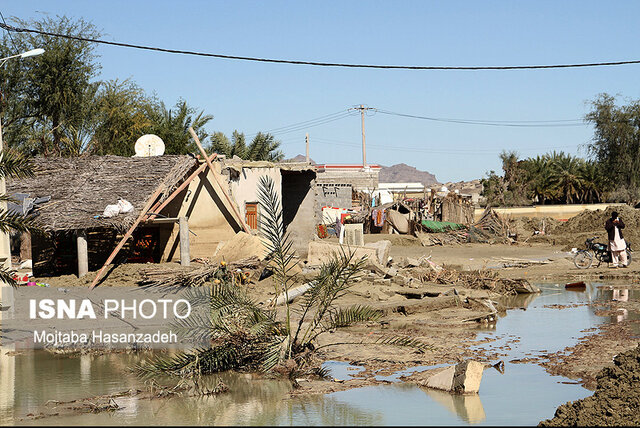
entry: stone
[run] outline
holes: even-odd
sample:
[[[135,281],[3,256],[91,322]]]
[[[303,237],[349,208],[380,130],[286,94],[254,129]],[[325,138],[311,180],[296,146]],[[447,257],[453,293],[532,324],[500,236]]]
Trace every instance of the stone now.
[[[424,386],[431,388],[438,389],[458,394],[474,394],[478,393],[484,368],[483,364],[479,362],[471,360],[467,360],[454,366],[450,366],[436,374],[428,378]]]

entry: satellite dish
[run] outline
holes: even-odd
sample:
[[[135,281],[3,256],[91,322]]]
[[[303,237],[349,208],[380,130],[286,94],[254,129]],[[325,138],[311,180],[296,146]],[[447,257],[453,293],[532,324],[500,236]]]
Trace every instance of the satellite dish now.
[[[134,157],[144,157],[159,156],[164,154],[165,150],[165,145],[161,138],[156,135],[152,134],[145,134],[139,138],[136,142],[134,147],[135,151]]]

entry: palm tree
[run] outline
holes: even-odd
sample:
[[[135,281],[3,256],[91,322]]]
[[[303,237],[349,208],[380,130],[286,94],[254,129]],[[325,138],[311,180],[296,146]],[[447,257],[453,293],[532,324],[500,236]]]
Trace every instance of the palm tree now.
[[[582,159],[566,154],[563,152],[557,153],[554,151],[551,155],[550,164],[552,173],[551,176],[551,182],[561,193],[565,203],[571,203],[577,200],[580,196],[582,184],[582,179],[580,175],[580,170],[584,162]]]
[[[230,158],[235,155],[245,160],[256,161],[267,161],[276,162],[280,161],[284,158],[284,154],[279,150],[280,142],[276,140],[273,135],[266,133],[259,132],[253,139],[249,145],[247,146],[244,134],[234,130],[231,141],[221,132],[214,133],[211,137],[211,151],[222,154]]]
[[[167,109],[164,103],[160,102],[154,107],[150,113],[150,118],[152,123],[150,132],[159,136],[164,141],[166,146],[165,150],[167,154],[185,154],[198,152],[198,148],[191,138],[188,130],[191,126],[201,141],[204,141],[208,135],[204,128],[207,123],[213,119],[213,115],[206,115],[203,110],[196,114],[196,110],[188,106],[186,101],[182,99],[178,101],[173,109]]]
[[[583,163],[579,171],[582,184],[582,202],[587,203],[593,203],[600,202],[604,185],[604,177],[600,165],[593,161],[588,161]]]

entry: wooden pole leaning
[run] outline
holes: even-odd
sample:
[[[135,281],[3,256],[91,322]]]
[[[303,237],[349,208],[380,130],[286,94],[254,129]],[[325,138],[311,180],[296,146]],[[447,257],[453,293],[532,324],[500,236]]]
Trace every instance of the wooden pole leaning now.
[[[250,229],[246,223],[237,209],[235,203],[231,198],[227,192],[218,179],[217,174],[212,164],[202,146],[197,136],[192,127],[188,128],[190,133],[197,145],[201,153],[209,166],[210,171],[211,170],[213,178],[227,200],[230,206],[238,220],[240,224],[246,233],[251,233]]]
[[[151,214],[148,215],[143,221],[151,220],[155,219],[156,215],[161,212],[163,208],[164,208],[183,190],[201,173],[206,170],[209,164],[205,162],[205,163],[198,167],[179,187],[175,189],[169,197],[164,201],[153,206],[150,210]],[[216,152],[209,157],[212,162],[217,156]]]
[[[131,236],[133,232],[155,202],[165,189],[165,185],[161,185],[156,190],[141,211],[138,217],[123,237],[119,243],[110,255],[98,273],[90,286],[90,290],[96,286],[105,270],[122,248],[126,242]]]

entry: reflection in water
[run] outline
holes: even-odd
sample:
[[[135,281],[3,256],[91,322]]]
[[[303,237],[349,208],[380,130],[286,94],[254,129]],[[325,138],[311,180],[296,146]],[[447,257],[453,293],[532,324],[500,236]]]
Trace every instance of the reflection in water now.
[[[15,357],[7,354],[13,352],[15,349],[13,345],[7,346],[0,346],[0,422],[11,420],[13,417],[15,386]]]
[[[592,328],[607,319],[595,315],[596,307],[584,305],[593,299],[601,305],[610,305],[613,300],[634,299],[636,290],[598,288],[596,284],[589,284],[582,292],[568,292],[552,284],[546,284],[541,294],[520,296],[506,299],[506,306],[525,310],[512,310],[488,331],[478,336],[495,339],[482,347],[500,348],[507,366],[505,376],[494,370],[485,371],[480,392],[478,396],[457,396],[402,383],[343,391],[327,395],[288,397],[292,385],[287,381],[257,379],[249,375],[233,373],[205,377],[212,388],[220,379],[229,387],[229,393],[205,397],[179,397],[151,400],[123,397],[115,399],[122,409],[114,412],[49,418],[22,422],[26,424],[87,425],[111,424],[250,425],[441,425],[466,423],[531,425],[551,416],[559,404],[592,394],[578,385],[559,384],[560,378],[550,376],[539,365],[510,363],[511,359],[555,352],[573,344],[585,329]],[[5,354],[11,350],[4,347],[0,353],[0,423],[9,424],[31,412],[37,412],[47,400],[65,401],[118,392],[133,388],[146,389],[146,385],[128,370],[147,355],[143,353],[131,354],[84,355],[79,357],[55,356],[43,351],[29,352],[15,356]],[[334,377],[351,377],[358,374],[346,363],[333,363]],[[414,367],[384,378],[394,382],[400,374],[422,370],[426,367]],[[630,309],[626,319],[637,319],[639,315]],[[521,393],[523,385],[527,385],[525,394]]]
[[[456,395],[432,389],[423,389],[428,396],[436,402],[441,405],[464,421],[471,423],[477,423],[483,421],[486,417],[481,399],[478,394],[468,395]]]

